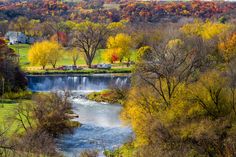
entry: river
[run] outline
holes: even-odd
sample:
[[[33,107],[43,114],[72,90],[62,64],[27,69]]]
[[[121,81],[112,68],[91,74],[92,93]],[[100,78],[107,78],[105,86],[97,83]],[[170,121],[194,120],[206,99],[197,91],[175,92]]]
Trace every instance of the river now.
[[[38,91],[44,92],[53,91],[68,90],[72,91],[71,101],[73,104],[73,111],[79,115],[80,117],[74,120],[84,124],[80,127],[75,129],[73,134],[69,134],[61,136],[57,141],[58,145],[58,149],[67,157],[72,157],[84,150],[97,150],[100,152],[100,156],[103,156],[101,152],[105,149],[111,150],[120,146],[132,136],[132,131],[130,127],[124,126],[121,122],[119,117],[122,107],[119,105],[100,103],[88,100],[84,98],[84,95],[94,91],[98,91],[106,89],[113,85],[120,86],[124,86],[129,84],[129,80],[127,76],[120,76],[108,74],[104,75],[99,74],[95,75],[73,75],[65,76],[67,75],[43,76],[28,76],[29,83],[28,88],[33,91],[40,92]]]

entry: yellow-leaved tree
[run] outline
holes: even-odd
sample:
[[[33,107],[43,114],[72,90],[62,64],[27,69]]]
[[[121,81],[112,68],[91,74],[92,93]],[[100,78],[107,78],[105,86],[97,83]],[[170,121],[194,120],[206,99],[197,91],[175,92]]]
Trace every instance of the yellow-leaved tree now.
[[[43,41],[42,42],[38,42],[33,45],[30,49],[28,58],[32,65],[41,65],[44,70],[46,66],[48,64],[50,64],[55,68],[58,61],[62,56],[61,53],[62,49],[61,44],[60,46],[57,42]]]
[[[203,22],[199,20],[195,20],[193,23],[185,24],[181,29],[181,31],[188,35],[196,35],[201,37],[205,40],[209,40],[226,31],[230,28],[230,25],[228,24],[218,23],[209,21]]]
[[[77,60],[79,59],[80,55],[80,50],[79,52],[78,48],[74,48],[70,51],[73,62],[73,65],[76,66],[77,64]]]
[[[122,59],[127,59],[129,63],[131,57],[132,41],[131,36],[130,36],[126,34],[120,33],[113,37],[114,36],[109,37],[107,43],[108,52],[107,53],[109,52],[110,54],[109,49],[112,49],[113,53],[115,50],[115,52],[118,56],[120,61],[124,60]]]
[[[119,60],[119,54],[118,56],[120,49],[118,48],[112,48],[108,49],[104,52],[102,58],[103,56],[104,60],[108,62],[113,64],[114,62]]]
[[[220,51],[222,54],[225,60],[225,61],[229,62],[231,60],[236,57],[236,33],[233,34],[226,40],[220,43],[219,42],[219,47]]]

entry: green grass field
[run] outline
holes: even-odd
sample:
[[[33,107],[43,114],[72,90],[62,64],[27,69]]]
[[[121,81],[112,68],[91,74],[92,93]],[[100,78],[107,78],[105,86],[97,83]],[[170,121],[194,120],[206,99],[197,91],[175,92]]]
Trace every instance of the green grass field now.
[[[9,47],[15,50],[16,53],[19,53],[20,57],[20,65],[24,68],[30,66],[31,66],[29,61],[28,58],[28,52],[30,48],[30,45],[26,44],[20,44],[18,45],[10,45]],[[61,60],[58,62],[57,66],[68,65],[73,65],[72,57],[71,57],[69,53],[67,53],[63,55]],[[99,50],[95,57],[94,61],[93,62],[94,64],[101,63],[103,61],[101,55],[104,50]],[[77,62],[78,65],[85,65],[85,61],[83,57],[80,57]],[[51,67],[50,65],[47,67]]]
[[[20,57],[20,64],[22,68],[23,69],[27,71],[42,71],[40,66],[32,66],[29,61],[28,58],[28,54],[30,47],[30,45],[26,44],[21,44],[17,45],[10,45],[9,47],[15,50],[16,53],[19,53]],[[65,53],[64,55],[63,53],[62,59],[58,61],[57,66],[69,65],[73,65],[72,57],[71,57],[69,53]],[[105,63],[107,62],[103,59],[102,55],[105,50],[104,49],[100,49],[96,54],[95,58],[94,59],[93,64]],[[77,65],[82,66],[86,66],[86,63],[83,57],[82,56],[78,59],[77,64]],[[121,69],[126,67],[125,65],[120,63],[117,63],[113,65],[113,66],[116,71],[117,68]],[[136,60],[136,52],[134,49],[132,52],[131,60],[134,61]],[[46,68],[48,69],[52,69],[52,67],[51,65],[47,65]],[[84,73],[88,73],[87,71]]]
[[[7,130],[6,133],[7,136],[11,136],[16,133],[22,133],[25,131],[22,126],[20,122],[21,121],[16,120],[16,110],[19,103],[28,103],[32,101],[30,100],[17,100],[5,99],[2,101],[0,101],[0,131]],[[28,123],[27,122],[26,119],[22,118],[24,119],[22,120],[26,122],[25,125],[27,126]]]
[[[17,103],[10,103],[4,102],[4,104],[0,103],[0,130],[7,130],[7,135],[9,135],[13,134],[14,131],[17,130],[18,126],[18,123],[14,122],[13,121],[12,117],[13,117],[15,109],[16,109]]]

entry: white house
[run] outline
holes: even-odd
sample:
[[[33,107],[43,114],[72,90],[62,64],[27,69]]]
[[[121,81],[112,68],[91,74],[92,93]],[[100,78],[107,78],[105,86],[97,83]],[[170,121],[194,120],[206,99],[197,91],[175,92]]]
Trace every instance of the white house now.
[[[9,40],[9,44],[15,44],[20,43],[24,44],[27,43],[31,44],[35,42],[35,38],[26,36],[25,34],[21,32],[10,31],[5,34],[5,39],[8,40]]]

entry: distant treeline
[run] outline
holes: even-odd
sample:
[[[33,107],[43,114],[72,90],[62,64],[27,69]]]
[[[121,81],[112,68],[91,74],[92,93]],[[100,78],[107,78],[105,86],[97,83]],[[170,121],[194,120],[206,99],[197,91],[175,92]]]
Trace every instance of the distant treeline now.
[[[64,18],[68,20],[73,20],[80,21],[89,20],[95,22],[116,22],[122,20],[127,20],[133,22],[159,22],[167,19],[173,21],[175,21],[182,17],[192,17],[204,19],[214,18],[218,19],[223,17],[226,19],[231,19],[235,18],[234,11],[236,7],[236,3],[231,2],[204,2],[200,1],[182,2],[141,2],[113,0],[87,0],[77,1],[39,0],[32,0],[30,1],[6,1],[0,2],[0,20],[10,20],[15,18],[19,16],[23,16],[34,19],[38,19],[42,20],[49,17],[54,16],[59,16]],[[103,5],[108,4],[110,5]]]

